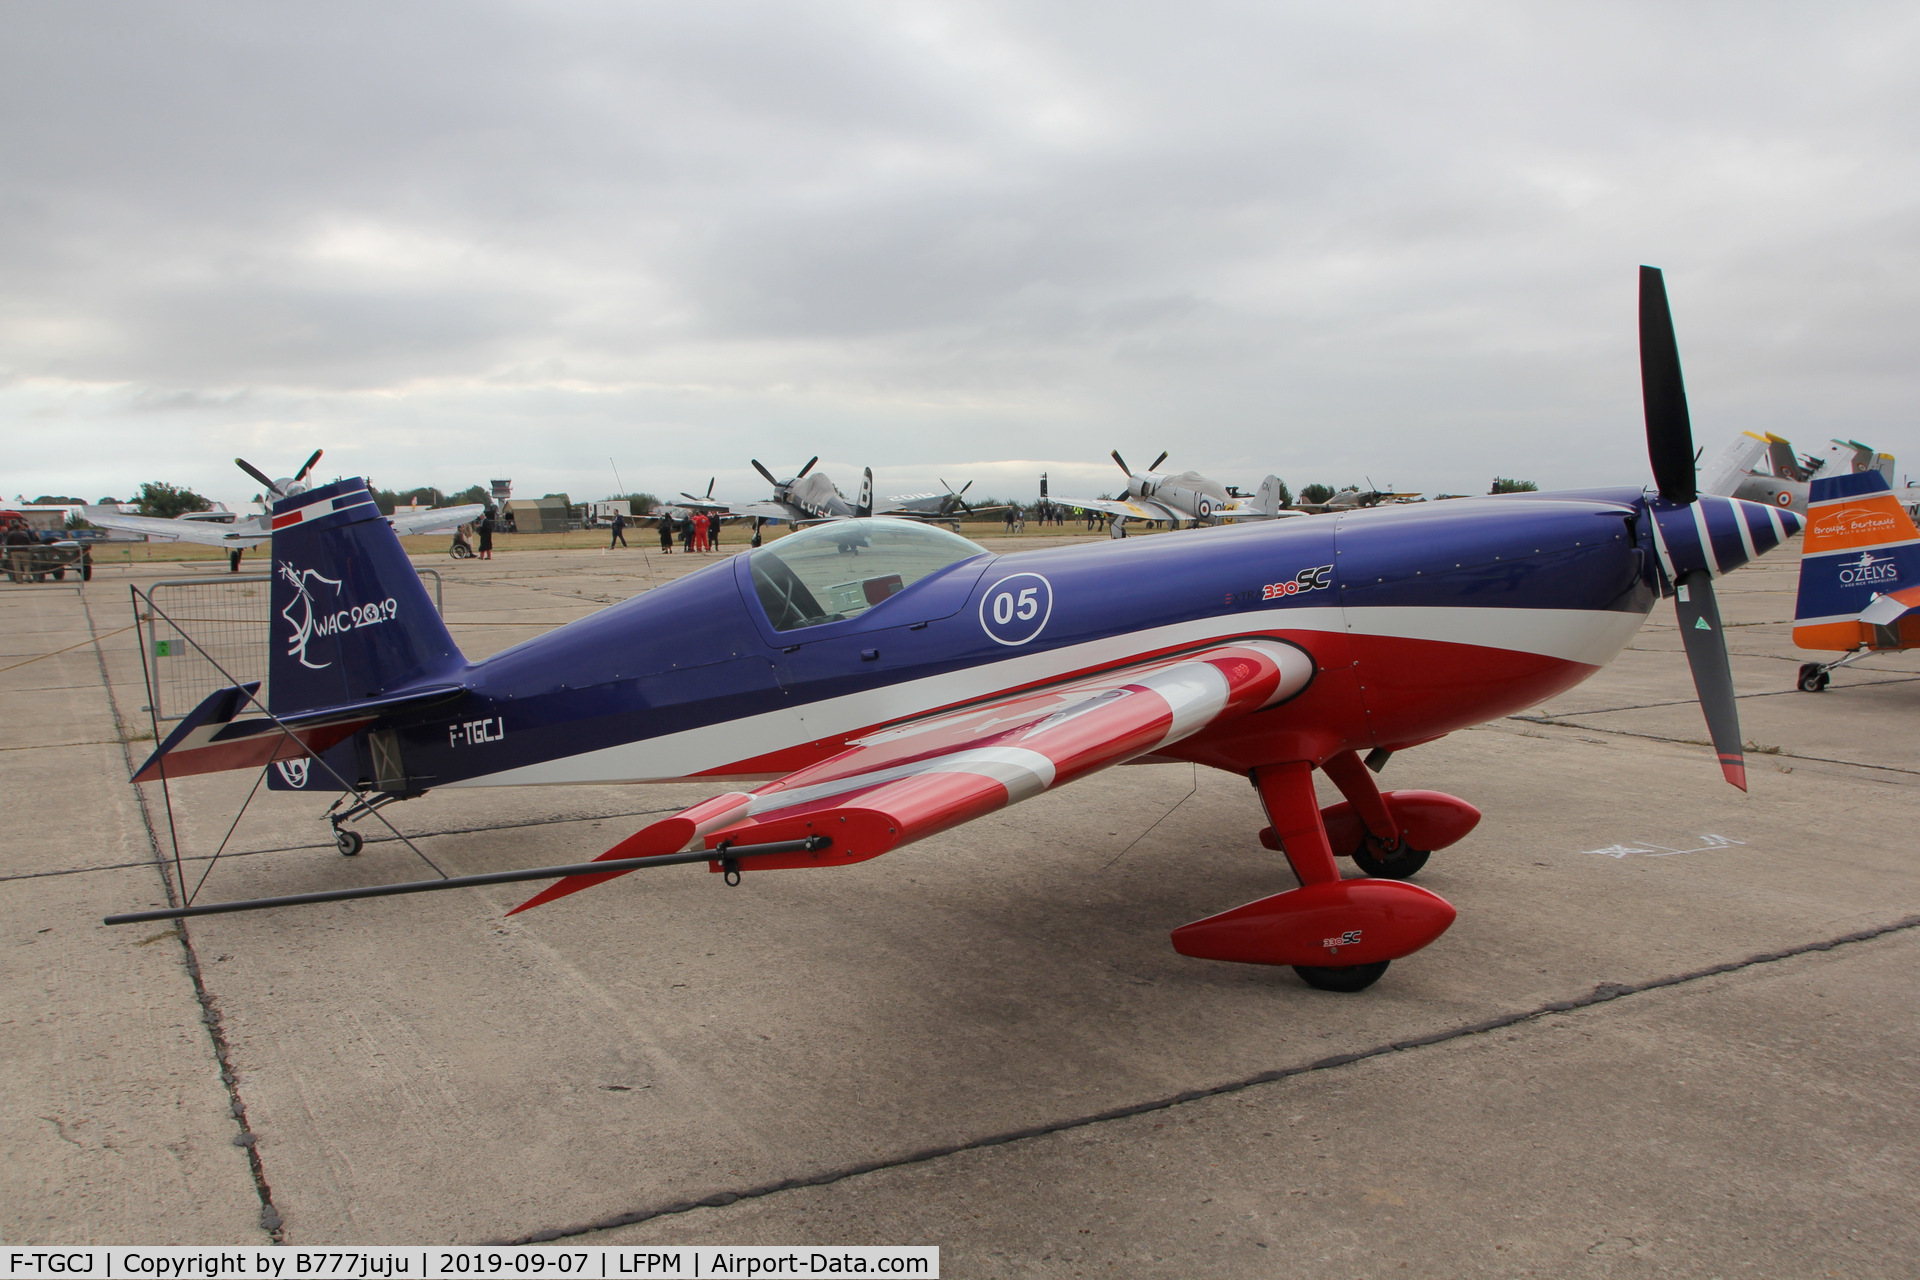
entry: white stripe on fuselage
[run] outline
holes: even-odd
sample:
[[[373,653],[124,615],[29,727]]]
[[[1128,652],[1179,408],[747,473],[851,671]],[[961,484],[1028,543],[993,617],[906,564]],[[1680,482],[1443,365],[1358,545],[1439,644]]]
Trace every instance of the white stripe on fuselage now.
[[[1462,644],[1536,654],[1597,667],[1611,659],[1641,627],[1645,614],[1606,611],[1437,607],[1380,607],[1346,610],[1327,606],[1209,617],[1008,658],[821,701],[599,749],[446,784],[455,787],[674,781],[808,743],[853,734],[884,723],[1126,661],[1141,654],[1272,631],[1342,632]]]

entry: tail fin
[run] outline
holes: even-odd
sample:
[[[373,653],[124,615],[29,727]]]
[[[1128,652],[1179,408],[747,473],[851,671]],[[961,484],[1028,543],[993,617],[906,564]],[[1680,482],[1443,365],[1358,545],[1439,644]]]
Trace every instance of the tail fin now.
[[[862,518],[870,517],[873,513],[874,501],[873,473],[871,467],[865,468],[856,506],[856,516]]]
[[[1799,481],[1806,481],[1809,477],[1809,471],[1800,464],[1789,440],[1767,432],[1768,451],[1773,474],[1776,478]]]
[[[1879,469],[1822,475],[1812,482],[1795,617],[1794,643],[1802,648],[1849,651],[1865,645],[1877,648],[1902,648],[1901,633],[1908,628],[1920,629],[1920,620],[1901,620],[1902,611],[1880,604],[1868,620],[1860,616],[1884,597],[1920,596],[1920,533]]]
[[[1254,510],[1264,515],[1277,515],[1282,509],[1280,494],[1283,484],[1279,477],[1269,474],[1262,481],[1257,490],[1253,505]]]
[[[1769,438],[1752,432],[1744,432],[1733,438],[1712,463],[1701,468],[1699,487],[1701,492],[1726,496],[1733,496],[1754,465],[1769,449]]]
[[[269,704],[277,716],[368,700],[455,677],[467,665],[434,606],[432,600],[362,479],[353,477],[275,501],[272,511],[273,576],[271,602],[273,638],[269,669]]]

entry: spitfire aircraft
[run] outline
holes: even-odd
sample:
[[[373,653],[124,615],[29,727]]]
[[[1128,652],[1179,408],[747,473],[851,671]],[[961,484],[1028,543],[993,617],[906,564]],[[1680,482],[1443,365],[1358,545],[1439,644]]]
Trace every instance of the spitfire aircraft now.
[[[1198,959],[1292,966],[1314,987],[1357,992],[1449,928],[1455,908],[1405,880],[1479,821],[1468,801],[1429,790],[1380,790],[1373,773],[1388,757],[1553,696],[1585,680],[1628,644],[1660,598],[1675,599],[1689,662],[1724,777],[1745,788],[1744,756],[1713,580],[1785,541],[1801,521],[1780,508],[1699,494],[1680,366],[1661,273],[1641,268],[1642,389],[1656,493],[1629,488],[1507,495],[1216,528],[1187,537],[1072,545],[997,555],[938,527],[885,518],[844,520],[800,530],[477,662],[461,654],[359,479],[282,497],[274,506],[272,615],[278,628],[264,708],[253,685],[222,689],[189,715],[134,775],[139,783],[247,767],[372,807],[437,788],[688,780],[712,783],[716,795],[634,833],[593,862],[117,915],[113,923],[553,878],[521,911],[641,868],[704,862],[733,884],[744,874],[859,863],[1116,764],[1187,760],[1250,778],[1267,812],[1260,843],[1284,855],[1299,885],[1173,930],[1174,948]],[[1323,771],[1345,799],[1322,809],[1314,771]],[[1365,874],[1342,879],[1341,855]]]
[[[237,573],[245,551],[269,540],[273,530],[269,514],[241,519],[226,513],[189,513],[176,519],[123,514],[111,506],[84,507],[84,519],[101,527],[139,533],[153,539],[190,542],[219,547],[229,552],[230,570]],[[418,512],[396,513],[385,518],[400,535],[424,534],[451,530],[482,516],[485,506],[470,504]],[[317,449],[295,475],[274,480],[242,459],[234,460],[243,471],[266,487],[267,492],[274,500],[306,492],[308,477],[324,452]]]
[[[1088,499],[1065,497],[1052,500],[1062,506],[1102,512],[1109,516],[1109,536],[1124,538],[1128,520],[1169,521],[1169,528],[1178,528],[1183,519],[1192,527],[1208,526],[1223,520],[1261,519],[1268,520],[1304,514],[1301,510],[1281,507],[1278,496],[1281,483],[1277,476],[1267,476],[1253,498],[1230,495],[1227,487],[1195,471],[1162,474],[1155,470],[1169,455],[1164,451],[1143,473],[1134,473],[1116,449],[1110,454],[1128,479],[1126,495],[1118,499]]]

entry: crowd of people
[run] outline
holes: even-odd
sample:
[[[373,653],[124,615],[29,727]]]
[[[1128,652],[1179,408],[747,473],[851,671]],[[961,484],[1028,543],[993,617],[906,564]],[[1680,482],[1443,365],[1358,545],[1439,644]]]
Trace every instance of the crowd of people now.
[[[663,554],[671,554],[676,534],[683,545],[684,553],[707,552],[719,549],[722,517],[695,510],[676,521],[670,512],[663,511],[656,518],[660,549]]]

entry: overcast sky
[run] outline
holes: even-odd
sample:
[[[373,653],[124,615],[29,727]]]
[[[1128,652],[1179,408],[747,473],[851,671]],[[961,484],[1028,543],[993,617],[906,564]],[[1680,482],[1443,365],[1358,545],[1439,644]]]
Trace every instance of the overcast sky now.
[[[1919,474],[1920,6],[1900,4],[1047,3],[467,3],[10,5],[0,61],[0,489],[98,498],[162,478],[234,502],[258,488],[230,464],[236,453],[277,475],[324,447],[323,475],[365,474],[388,488],[512,478],[517,494],[599,497],[623,487],[665,493],[718,478],[721,497],[764,497],[750,456],[786,476],[813,453],[849,493],[869,463],[884,495],[947,480],[1000,494],[1099,493],[1121,481],[1108,449],[1249,487],[1270,470],[1287,479],[1482,493],[1495,473],[1554,487],[1646,479],[1634,336],[1636,264],[1666,268],[1699,442],[1711,451],[1739,429],[1776,430],[1807,451],[1840,434],[1901,455],[1896,475]]]

